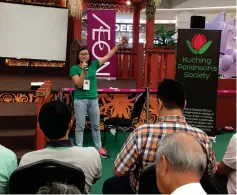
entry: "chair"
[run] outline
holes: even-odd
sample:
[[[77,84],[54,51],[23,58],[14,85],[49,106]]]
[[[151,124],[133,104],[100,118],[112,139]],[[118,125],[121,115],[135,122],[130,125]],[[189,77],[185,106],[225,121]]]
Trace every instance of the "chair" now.
[[[69,164],[54,160],[43,160],[21,167],[14,171],[10,178],[9,183],[9,188],[10,194],[36,194],[40,187],[52,182],[59,182],[64,183],[75,186],[79,189],[82,194],[87,193],[85,189],[85,176],[83,171],[79,168],[75,166]]]
[[[157,187],[156,180],[156,173],[155,169],[156,165],[157,164],[153,163],[149,165],[141,172],[139,182],[139,190],[138,194],[160,194],[160,193]],[[201,178],[200,183],[207,194],[222,194],[220,190],[218,188],[214,183],[210,177],[210,175],[209,177],[205,171],[203,175]]]
[[[156,180],[156,173],[155,169],[156,165],[157,164],[153,163],[144,168],[140,174],[139,185],[139,189],[138,194],[160,194],[160,193],[157,187]]]
[[[105,143],[106,137],[106,132],[110,131],[109,130],[109,129],[114,128],[116,129],[115,140],[116,142],[117,138],[117,132],[118,130],[122,130],[124,134],[125,138],[127,138],[126,133],[129,129],[134,130],[135,128],[135,124],[134,119],[135,119],[139,120],[141,115],[142,110],[145,102],[146,93],[141,93],[136,99],[134,103],[133,110],[132,110],[130,119],[118,117],[113,117],[106,120],[104,122],[105,129],[104,134],[104,138],[103,143]]]
[[[202,176],[200,182],[201,185],[204,190],[207,194],[223,194],[223,192],[221,192],[221,189],[223,185],[225,183],[227,182],[222,181],[221,182],[221,178],[220,176],[218,180],[217,177],[219,176],[214,176],[212,177],[207,174],[207,171],[205,171]],[[219,183],[224,183],[222,184]],[[227,181],[227,177],[226,180]]]

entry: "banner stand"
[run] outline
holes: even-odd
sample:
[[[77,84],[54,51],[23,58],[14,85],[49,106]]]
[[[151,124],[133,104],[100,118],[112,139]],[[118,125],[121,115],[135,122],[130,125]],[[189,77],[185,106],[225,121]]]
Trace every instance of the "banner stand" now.
[[[149,102],[150,96],[150,90],[149,86],[147,86],[145,92],[146,90],[146,124],[149,124],[149,112],[150,100]]]
[[[145,71],[145,78],[147,78],[146,86],[145,90],[146,92],[146,124],[149,124],[149,115],[150,99],[150,58],[147,58],[146,56],[146,60],[148,60],[147,67],[147,71]]]
[[[189,29],[179,29],[178,34],[178,39],[176,59],[176,72],[175,79],[183,83],[185,87],[187,104],[184,110],[184,115],[188,124],[203,130],[207,135],[211,137],[215,137],[216,131],[216,122],[217,100],[218,81],[219,65],[220,46],[221,38],[221,31],[217,30]]]

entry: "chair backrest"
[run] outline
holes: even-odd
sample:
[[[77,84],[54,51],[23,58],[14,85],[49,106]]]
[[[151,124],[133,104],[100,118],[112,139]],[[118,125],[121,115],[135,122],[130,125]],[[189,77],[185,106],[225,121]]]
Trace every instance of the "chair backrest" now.
[[[156,167],[155,163],[153,163],[144,168],[140,174],[139,185],[139,189],[138,194],[160,194],[160,193],[157,187],[156,182],[156,176],[155,167]]]
[[[156,180],[156,176],[155,167],[156,167],[155,163],[153,163],[149,165],[144,169],[143,169],[140,175],[139,184],[139,190],[138,194],[160,194],[160,193],[157,187]],[[217,186],[216,187],[213,181],[212,183],[210,176],[205,172],[202,177],[200,181],[201,184],[203,188],[207,194],[221,194],[221,193]]]
[[[73,89],[70,93],[69,98],[69,105],[73,110],[74,106],[74,91]]]
[[[200,183],[202,187],[207,194],[222,194],[222,193],[219,188],[219,186],[216,186],[220,183],[219,182],[215,182],[215,177],[219,177],[218,176],[214,176],[214,180],[211,176],[208,175],[207,171],[205,171],[202,176],[200,180]]]
[[[141,93],[136,99],[134,103],[134,106],[131,114],[131,118],[132,120],[136,118],[140,118],[141,114],[145,101],[146,93]]]
[[[54,160],[43,160],[21,167],[14,171],[10,178],[9,184],[9,188],[10,194],[34,194],[38,192],[39,188],[52,182],[58,182],[75,186],[79,189],[81,193],[85,193],[85,175],[83,171],[79,168],[75,166],[69,164]]]

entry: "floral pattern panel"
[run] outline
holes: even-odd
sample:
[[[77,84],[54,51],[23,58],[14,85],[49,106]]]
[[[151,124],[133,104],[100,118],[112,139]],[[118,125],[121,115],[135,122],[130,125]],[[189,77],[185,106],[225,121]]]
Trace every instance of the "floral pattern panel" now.
[[[107,94],[99,94],[99,105],[101,114],[105,115],[107,117],[105,118],[115,117],[119,117],[130,118],[131,114],[134,104],[136,97],[140,94],[132,93],[128,94],[122,93],[109,93]],[[37,101],[37,97],[35,93],[30,91],[28,92],[1,92],[0,95],[0,102],[11,103],[9,102],[28,103],[34,103]],[[155,94],[151,94],[150,98],[149,115],[149,122],[152,123],[156,123],[158,119],[158,115],[156,95]],[[143,110],[141,114],[140,120],[136,120],[136,126],[139,126],[146,123],[146,105],[144,105]],[[64,102],[68,104],[71,104],[71,100],[70,95],[69,93],[64,93],[63,96]],[[56,92],[53,92],[51,96],[51,100],[55,99]]]
[[[106,118],[115,117],[131,118],[131,114],[136,98],[139,94],[133,93],[126,94],[124,93],[109,93],[105,94],[99,94],[99,101],[100,113],[106,116]],[[156,123],[158,120],[158,116],[157,103],[156,96],[155,94],[151,94],[150,98],[149,115],[149,122],[152,123]],[[136,123],[135,125],[136,127],[146,123],[146,105],[144,105],[141,115],[140,119],[135,121]],[[63,98],[64,96],[64,100],[66,103],[71,105],[71,101],[70,94],[68,93],[64,93]]]

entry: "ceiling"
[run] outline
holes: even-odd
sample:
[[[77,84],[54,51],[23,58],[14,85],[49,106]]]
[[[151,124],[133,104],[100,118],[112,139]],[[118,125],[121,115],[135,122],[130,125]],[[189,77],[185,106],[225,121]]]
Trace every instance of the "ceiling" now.
[[[236,6],[236,0],[162,0],[162,2],[160,6],[156,9],[168,9],[187,8],[206,7],[215,7],[232,6]],[[121,4],[126,5],[126,4],[128,0],[84,0],[84,2],[87,2],[101,4],[105,3],[108,4]],[[141,2],[143,3],[147,0],[129,0],[133,3]]]
[[[162,4],[160,5],[158,9],[160,8],[163,9],[183,8],[187,8],[204,7],[214,7],[231,6],[236,6],[236,0],[162,0]]]

